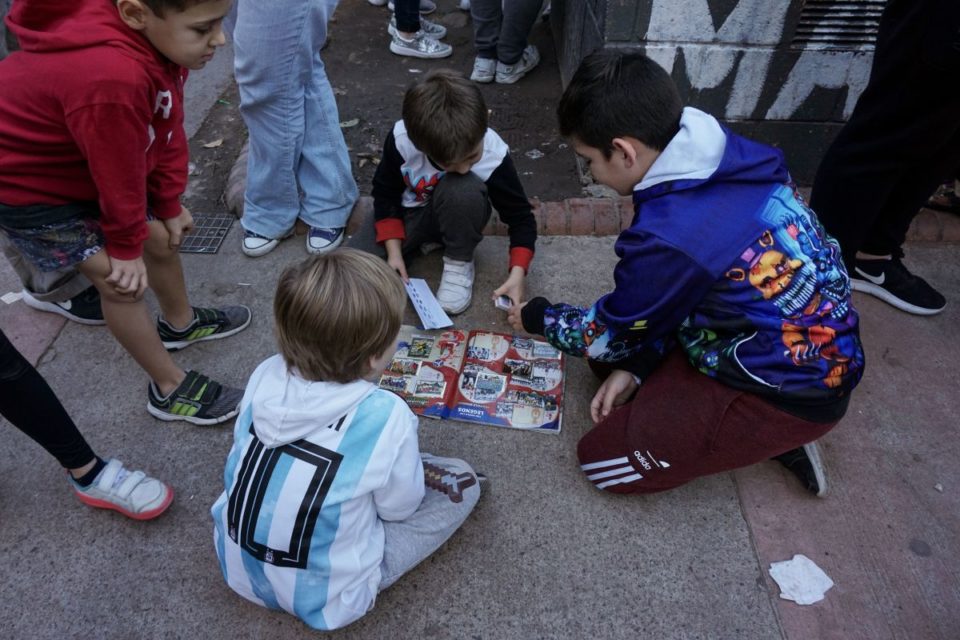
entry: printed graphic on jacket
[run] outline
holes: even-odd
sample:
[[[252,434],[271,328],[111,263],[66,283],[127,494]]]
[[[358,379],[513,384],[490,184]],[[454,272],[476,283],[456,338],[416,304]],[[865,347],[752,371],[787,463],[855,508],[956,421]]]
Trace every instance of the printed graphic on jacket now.
[[[849,306],[850,284],[842,262],[838,243],[828,236],[799,196],[784,186],[772,196],[770,205],[761,212],[761,218],[769,226],[751,246],[747,247],[725,274],[725,283],[719,284],[681,327],[678,336],[692,363],[707,375],[723,377],[745,388],[762,386],[779,391],[797,392],[807,387],[811,378],[818,380],[822,388],[836,389],[852,376],[858,380],[863,364],[863,357],[856,331],[857,315]],[[739,322],[730,322],[728,329],[715,320],[732,312],[731,299],[737,308],[748,310]],[[780,353],[779,362],[763,356],[771,352]],[[780,344],[770,344],[772,334],[779,337]],[[767,326],[776,317],[774,326]]]

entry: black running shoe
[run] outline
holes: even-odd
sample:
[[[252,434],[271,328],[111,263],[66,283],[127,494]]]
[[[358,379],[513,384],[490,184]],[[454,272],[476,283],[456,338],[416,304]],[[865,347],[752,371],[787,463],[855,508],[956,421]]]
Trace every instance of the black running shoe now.
[[[824,497],[827,493],[826,473],[818,447],[814,441],[801,447],[786,452],[773,458],[783,465],[799,479],[806,489],[818,497]]]
[[[106,325],[102,311],[99,292],[92,285],[72,298],[62,302],[50,302],[38,300],[26,288],[22,292],[22,299],[25,304],[32,308],[42,311],[55,313],[77,323],[87,325]]]
[[[162,318],[158,318],[157,324],[162,343],[167,350],[178,350],[197,342],[219,339],[238,333],[249,325],[251,318],[251,310],[245,306],[231,306],[220,309],[194,308],[194,320],[185,328],[181,330],[175,329]]]
[[[213,425],[226,421],[236,416],[243,391],[235,388],[224,386],[195,371],[188,371],[182,383],[166,397],[162,397],[153,382],[148,385],[148,412],[158,419],[169,421],[184,421],[199,425]]]
[[[923,279],[910,273],[897,257],[887,260],[856,260],[855,267],[850,275],[853,290],[863,292],[874,296],[901,310],[918,315],[932,315],[941,312],[946,304],[946,299]]]

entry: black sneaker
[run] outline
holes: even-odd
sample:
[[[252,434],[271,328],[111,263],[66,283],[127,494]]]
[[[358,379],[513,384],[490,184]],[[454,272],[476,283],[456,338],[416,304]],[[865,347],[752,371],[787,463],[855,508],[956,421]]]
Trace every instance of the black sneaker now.
[[[826,473],[818,447],[814,441],[800,447],[786,452],[773,458],[781,463],[801,481],[806,489],[818,497],[824,497],[827,493]]]
[[[152,381],[148,386],[148,412],[158,419],[168,421],[184,421],[199,425],[213,425],[229,420],[237,415],[239,403],[243,395],[243,390],[221,385],[206,376],[193,371],[188,371],[182,383],[166,397],[161,397],[159,391]]]
[[[39,300],[24,288],[22,292],[22,300],[28,306],[37,310],[55,313],[77,323],[87,325],[106,325],[102,311],[99,292],[92,285],[69,300],[61,302],[48,302]]]
[[[249,325],[251,318],[251,310],[245,306],[231,306],[220,309],[194,308],[194,319],[186,328],[179,330],[172,327],[162,317],[157,320],[158,330],[164,347],[168,350],[178,350],[197,342],[219,339],[233,335],[241,331]]]
[[[923,315],[931,315],[941,312],[946,304],[946,299],[923,279],[910,273],[898,257],[886,260],[856,260],[854,271],[850,274],[852,289],[875,296],[897,308],[912,314]]]

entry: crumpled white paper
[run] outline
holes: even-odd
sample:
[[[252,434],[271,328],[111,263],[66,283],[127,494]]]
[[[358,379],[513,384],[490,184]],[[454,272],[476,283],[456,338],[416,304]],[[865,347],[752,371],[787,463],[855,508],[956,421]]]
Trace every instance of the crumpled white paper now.
[[[769,573],[781,590],[780,598],[793,601],[801,605],[809,605],[821,601],[828,590],[834,586],[834,582],[814,562],[804,555],[796,553],[791,560],[771,563]]]

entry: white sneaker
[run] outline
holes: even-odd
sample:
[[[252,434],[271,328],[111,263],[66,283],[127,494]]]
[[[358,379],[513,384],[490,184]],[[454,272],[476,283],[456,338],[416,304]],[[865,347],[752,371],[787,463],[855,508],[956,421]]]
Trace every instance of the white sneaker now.
[[[472,290],[475,274],[473,261],[457,261],[444,256],[443,260],[444,266],[440,283],[437,293],[437,298],[443,311],[453,314],[458,314],[464,311],[470,305],[472,298]]]
[[[528,45],[524,50],[521,58],[517,63],[510,65],[506,65],[498,61],[496,72],[496,83],[511,84],[516,82],[522,78],[538,64],[540,60],[540,56],[536,45]]]
[[[466,11],[470,11],[471,7],[471,0],[459,0],[458,7],[461,10]]]
[[[143,471],[128,471],[118,459],[111,459],[88,487],[82,487],[70,478],[77,499],[89,506],[115,510],[132,519],[145,520],[155,518],[165,511],[172,501],[173,493],[169,486],[154,478],[146,476]]]
[[[267,254],[277,247],[280,241],[292,235],[292,231],[279,238],[269,238],[248,230],[244,230],[244,235],[241,248],[243,253],[250,257],[259,257]]]
[[[496,59],[476,57],[474,63],[473,70],[469,80],[479,83],[491,83],[495,79],[498,64]]]
[[[397,35],[393,36],[389,47],[390,51],[398,55],[427,59],[445,58],[452,54],[452,46],[430,37],[422,31],[418,31],[413,39],[407,40]]]
[[[447,30],[444,26],[427,20],[424,18],[420,18],[420,28],[416,34],[422,33],[431,38],[439,40],[446,36]],[[399,36],[399,32],[397,28],[396,17],[392,16],[388,25],[388,33],[392,36]]]

